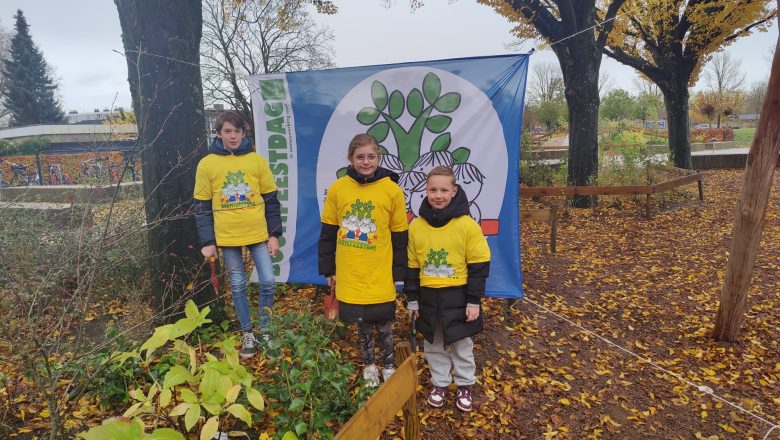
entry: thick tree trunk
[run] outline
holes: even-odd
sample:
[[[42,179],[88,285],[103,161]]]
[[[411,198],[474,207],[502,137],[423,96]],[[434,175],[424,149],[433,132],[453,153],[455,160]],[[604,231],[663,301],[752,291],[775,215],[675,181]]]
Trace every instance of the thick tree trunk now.
[[[657,84],[663,93],[667,114],[669,147],[671,152],[673,162],[676,167],[687,169],[692,169],[689,120],[689,95],[687,83],[679,84],[659,81]]]
[[[729,256],[713,336],[716,340],[735,341],[744,313],[747,301],[747,291],[751,278],[769,198],[773,176],[780,151],[780,55],[776,51],[774,57],[767,94],[755,138],[749,152],[742,180],[742,188],[735,213],[735,220]]]
[[[205,153],[206,134],[199,56],[202,21],[201,3],[187,0],[115,0],[119,14],[128,67],[128,78],[138,125],[138,144],[141,151],[146,215],[149,228],[148,243],[156,309],[164,318],[181,310],[186,300],[195,292],[194,298],[200,306],[215,299],[205,270],[191,210],[195,165]]]
[[[569,124],[568,183],[575,186],[592,185],[598,173],[598,114],[600,101],[598,91],[598,77],[601,58],[601,53],[592,36],[585,32],[582,38],[573,38],[553,47],[559,59],[564,77],[566,99],[568,106]],[[591,197],[583,196],[575,196],[573,206],[583,208],[591,206],[595,200]]]

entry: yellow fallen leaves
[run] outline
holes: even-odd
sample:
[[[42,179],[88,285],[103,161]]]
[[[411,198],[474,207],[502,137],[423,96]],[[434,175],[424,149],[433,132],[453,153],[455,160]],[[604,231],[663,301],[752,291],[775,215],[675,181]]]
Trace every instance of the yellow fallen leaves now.
[[[734,428],[727,424],[723,423],[719,424],[719,426],[727,432],[731,433],[735,433],[737,432]]]

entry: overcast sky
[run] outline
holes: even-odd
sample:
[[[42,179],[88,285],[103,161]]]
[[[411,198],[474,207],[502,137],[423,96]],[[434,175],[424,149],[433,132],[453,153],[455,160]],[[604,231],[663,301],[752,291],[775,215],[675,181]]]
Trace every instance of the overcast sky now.
[[[430,0],[418,11],[410,14],[407,0],[399,0],[394,7],[387,9],[381,6],[381,0],[336,0],[340,12],[333,16],[317,16],[317,21],[332,28],[335,38],[336,64],[342,67],[509,53],[505,45],[514,41],[509,31],[513,26],[490,8],[470,0]],[[49,0],[1,0],[0,5],[0,25],[7,31],[13,31],[15,9],[22,9],[30,27],[31,36],[57,74],[61,100],[65,110],[91,111],[95,108],[118,106],[130,107],[127,67],[122,54],[121,32],[115,2],[108,0],[53,1]],[[746,85],[767,78],[770,66],[766,56],[777,41],[777,27],[775,23],[769,32],[755,34],[741,40],[728,48],[727,52],[741,60],[743,70],[746,74]],[[634,71],[606,58],[601,67],[614,78],[614,86],[634,92]],[[550,50],[536,53],[531,60],[531,67],[544,60],[556,60]],[[523,48],[524,53],[534,45],[530,43]]]

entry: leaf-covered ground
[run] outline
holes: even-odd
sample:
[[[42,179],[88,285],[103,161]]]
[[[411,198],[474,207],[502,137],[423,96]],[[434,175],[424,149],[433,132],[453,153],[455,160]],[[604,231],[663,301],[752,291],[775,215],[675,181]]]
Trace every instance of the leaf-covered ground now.
[[[771,426],[662,371],[658,366],[694,384],[710,387],[715,394],[773,423],[780,422],[780,219],[780,173],[776,173],[739,344],[722,344],[709,340],[722,283],[741,175],[741,171],[719,171],[706,173],[704,202],[669,195],[656,199],[652,218],[642,218],[642,207],[622,198],[618,204],[604,199],[598,209],[566,211],[559,217],[558,254],[548,254],[549,225],[524,223],[521,231],[525,299],[515,304],[506,320],[504,300],[485,300],[486,330],[474,339],[478,371],[475,411],[462,415],[451,401],[439,410],[424,404],[431,382],[421,353],[418,401],[424,439],[478,438],[483,439],[574,439],[597,438],[628,439],[763,439]],[[0,344],[0,405],[0,426],[12,427],[9,437],[27,439],[43,434],[48,424],[48,409],[17,365],[4,356],[11,348]],[[86,318],[100,333],[107,321],[128,322],[143,320],[149,308],[115,301],[97,305]],[[102,412],[94,398],[84,396],[65,425],[77,430],[122,411]],[[296,288],[276,302],[277,314],[298,307],[307,299],[318,309],[321,301],[312,288]],[[358,365],[360,359],[353,330],[345,338],[333,341]],[[407,338],[409,326],[404,310],[399,306],[395,340]],[[269,374],[264,359],[256,357],[250,363],[255,375]],[[401,438],[400,422],[395,421],[383,438]],[[656,367],[581,329],[592,332],[653,363]],[[780,439],[780,427],[766,437]],[[61,393],[69,386],[65,380],[58,389]]]
[[[771,198],[749,296],[748,309],[737,344],[717,343],[708,338],[717,310],[740,185],[741,171],[708,172],[705,181],[705,202],[676,202],[670,195],[649,219],[641,217],[641,207],[622,201],[622,207],[604,207],[593,210],[568,210],[560,219],[557,255],[543,251],[549,239],[548,225],[524,224],[522,230],[524,287],[527,300],[515,304],[509,321],[503,321],[504,301],[488,300],[486,331],[475,339],[479,375],[474,412],[463,415],[451,403],[442,409],[431,409],[424,402],[430,384],[426,370],[421,371],[420,409],[422,416],[424,438],[584,439],[589,438],[639,439],[746,438],[763,439],[771,426],[688,385],[673,376],[542,310],[540,305],[695,384],[710,387],[714,393],[776,424],[780,422],[780,175],[775,173]],[[767,438],[780,438],[780,427]]]

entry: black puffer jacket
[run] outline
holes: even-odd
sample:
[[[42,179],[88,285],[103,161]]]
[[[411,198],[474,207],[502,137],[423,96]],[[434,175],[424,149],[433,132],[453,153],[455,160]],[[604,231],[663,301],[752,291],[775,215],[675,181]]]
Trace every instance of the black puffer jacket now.
[[[419,316],[416,322],[416,329],[432,344],[436,321],[441,321],[445,345],[476,334],[482,331],[483,326],[482,313],[475,321],[467,322],[465,312],[467,304],[479,305],[484,294],[486,279],[489,274],[489,262],[467,264],[468,273],[467,284],[460,286],[437,288],[420,287],[420,268],[407,268],[407,277],[404,290],[408,301],[419,301]],[[444,227],[451,219],[464,215],[469,215],[468,201],[463,190],[458,187],[458,192],[449,205],[441,210],[434,210],[428,201],[424,199],[419,211],[422,218],[435,228]]]

